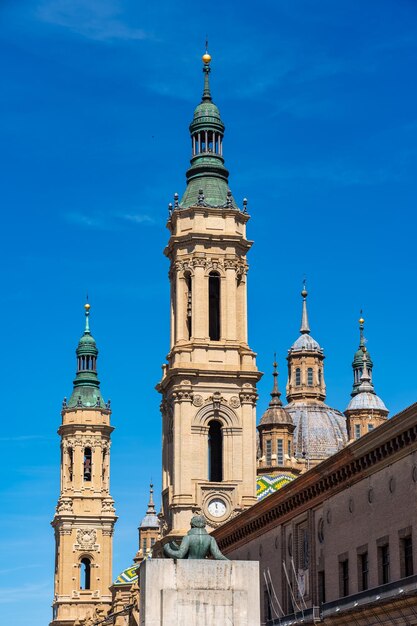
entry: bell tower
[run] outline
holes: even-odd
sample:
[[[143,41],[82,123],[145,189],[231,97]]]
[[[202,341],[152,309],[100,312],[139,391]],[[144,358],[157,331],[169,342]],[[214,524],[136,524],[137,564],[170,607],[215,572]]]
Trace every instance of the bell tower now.
[[[252,244],[246,237],[247,201],[243,200],[243,210],[239,209],[228,187],[228,172],[224,165],[223,150],[224,125],[217,107],[212,100],[209,81],[211,56],[206,52],[203,58],[204,87],[201,103],[196,107],[190,127],[192,155],[191,166],[187,172],[187,186],[181,201],[175,193],[174,206],[170,205],[168,224],[170,238],[165,253],[170,262],[169,276],[171,289],[171,332],[170,349],[158,389],[162,395],[163,449],[162,533],[171,537],[185,535],[193,512],[202,511],[212,529],[256,502],[256,385],[261,376],[256,366],[255,353],[248,347],[246,295],[248,266],[246,256]]]
[[[52,523],[55,533],[55,562],[53,616],[51,626],[71,626],[99,607],[103,610],[110,607],[111,597],[109,590],[112,580],[112,542],[113,530],[116,519],[113,500],[109,491],[110,455],[110,436],[113,429],[110,425],[110,404],[102,399],[96,367],[98,350],[89,328],[90,304],[85,304],[85,329],[76,350],[77,370],[72,394],[68,402],[64,399],[62,410],[62,423],[58,431],[61,438],[61,480],[60,495]]]

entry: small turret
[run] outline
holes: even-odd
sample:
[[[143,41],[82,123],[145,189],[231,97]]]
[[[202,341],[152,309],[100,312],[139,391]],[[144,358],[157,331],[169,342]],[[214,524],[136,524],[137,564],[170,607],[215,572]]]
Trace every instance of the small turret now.
[[[155,508],[153,497],[154,490],[153,489],[153,483],[150,483],[150,492],[148,506],[146,514],[142,520],[138,530],[139,530],[139,548],[134,560],[136,563],[140,563],[144,559],[150,554],[155,543],[158,539],[160,535],[160,523]]]
[[[278,388],[278,373],[276,360],[274,360],[273,367],[273,388],[271,394],[271,400],[268,407],[262,417],[258,426],[260,450],[260,456],[258,460],[258,473],[270,473],[290,465],[293,454],[293,433],[295,427],[291,415],[284,409],[280,398],[281,394]]]
[[[358,392],[362,374],[363,366],[363,357],[366,340],[364,336],[364,325],[365,321],[362,315],[362,310],[361,312],[359,322],[359,330],[360,338],[358,350],[355,352],[352,364],[354,381],[351,396],[355,396]],[[371,358],[369,352],[365,350],[367,367],[370,378],[372,381],[372,373],[373,363]]]
[[[368,368],[368,361],[366,348],[363,344],[362,351],[362,373],[359,382],[358,388],[345,411],[345,415],[347,419],[347,428],[349,440],[356,439],[371,431],[386,420],[389,412],[381,398],[377,396],[370,375]]]

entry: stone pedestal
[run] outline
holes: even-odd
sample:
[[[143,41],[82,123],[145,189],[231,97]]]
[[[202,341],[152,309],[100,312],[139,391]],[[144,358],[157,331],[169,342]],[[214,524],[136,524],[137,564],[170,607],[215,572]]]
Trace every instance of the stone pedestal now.
[[[152,559],[144,561],[140,568],[140,626],[260,626],[259,571],[259,562],[246,561],[194,560]]]

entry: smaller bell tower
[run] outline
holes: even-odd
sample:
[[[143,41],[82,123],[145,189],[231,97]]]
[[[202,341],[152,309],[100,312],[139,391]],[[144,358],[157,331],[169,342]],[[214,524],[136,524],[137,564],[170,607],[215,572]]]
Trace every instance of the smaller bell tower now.
[[[112,580],[112,544],[113,530],[116,519],[114,504],[109,491],[110,463],[110,436],[113,429],[110,425],[110,403],[103,400],[96,369],[98,350],[89,328],[90,304],[85,304],[85,329],[76,350],[77,370],[72,394],[68,402],[64,398],[62,410],[62,422],[58,432],[61,438],[61,480],[60,495],[52,524],[55,534],[55,561],[53,615],[51,626],[72,626],[76,620],[81,620],[91,611],[101,605],[103,609],[110,608],[111,596],[109,590]]]

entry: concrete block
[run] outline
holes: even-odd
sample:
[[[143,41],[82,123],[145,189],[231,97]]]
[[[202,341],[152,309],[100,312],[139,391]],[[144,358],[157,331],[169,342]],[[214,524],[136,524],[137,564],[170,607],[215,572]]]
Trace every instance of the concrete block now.
[[[259,577],[259,562],[242,561],[189,560],[153,559],[142,562],[140,569],[140,626],[258,626],[260,622]]]

